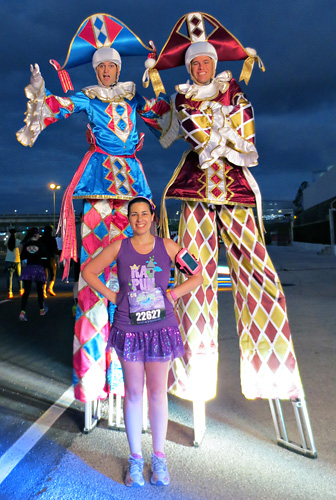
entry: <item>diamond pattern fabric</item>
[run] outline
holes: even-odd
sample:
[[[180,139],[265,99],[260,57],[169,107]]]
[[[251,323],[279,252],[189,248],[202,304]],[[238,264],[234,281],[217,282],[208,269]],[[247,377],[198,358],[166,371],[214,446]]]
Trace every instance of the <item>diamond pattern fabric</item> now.
[[[288,322],[285,297],[277,274],[258,231],[252,209],[238,206],[220,205],[211,207],[207,204],[198,202],[183,202],[179,231],[179,244],[185,246],[202,262],[204,279],[203,286],[179,300],[176,311],[180,324],[180,329],[185,343],[186,353],[183,359],[177,360],[172,364],[169,375],[169,391],[177,396],[194,401],[196,397],[208,400],[216,396],[218,349],[218,340],[217,263],[218,253],[217,227],[218,227],[227,251],[227,262],[230,270],[241,359],[241,381],[242,391],[246,398],[285,399],[302,398],[304,396]],[[184,279],[179,273],[176,278],[178,284]]]
[[[73,363],[74,373],[73,377],[75,397],[83,402],[106,398],[108,390],[107,382],[107,371],[111,365],[111,358],[106,352],[106,345],[108,338],[110,325],[107,307],[107,300],[87,286],[80,274],[79,283],[78,304],[75,328]],[[127,201],[108,199],[106,200],[85,200],[84,205],[84,215],[82,225],[81,271],[92,258],[97,255],[111,242],[115,239],[125,238],[128,224],[127,213]],[[99,278],[105,283],[109,280],[111,270],[107,267]]]

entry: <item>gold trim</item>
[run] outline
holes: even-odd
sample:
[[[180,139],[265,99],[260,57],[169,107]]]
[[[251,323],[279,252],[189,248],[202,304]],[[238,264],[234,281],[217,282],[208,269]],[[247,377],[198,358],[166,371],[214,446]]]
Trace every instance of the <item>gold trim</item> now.
[[[169,188],[173,183],[176,179],[184,163],[186,157],[190,150],[184,152],[182,156],[179,164],[176,168],[171,178],[168,182],[165,188],[161,198],[160,211],[160,222],[159,220],[160,235],[163,237],[169,237],[168,219],[166,207],[165,203],[165,199],[179,199],[177,198],[166,197],[166,194]]]
[[[113,102],[117,102],[124,101],[124,99],[127,99],[131,101],[134,97],[136,92],[135,85],[133,82],[129,82],[133,84],[133,88],[132,91],[124,91],[124,94],[114,95],[110,97],[105,97],[100,94],[98,90],[100,90],[92,87],[85,87],[81,90],[83,94],[87,97],[92,100],[92,99],[96,98],[103,102],[109,103]],[[121,86],[122,82],[120,82]],[[128,82],[123,82],[126,83]]]
[[[119,101],[118,100],[115,107],[113,107],[113,101],[109,102],[109,104],[104,111],[104,112],[110,119],[110,120],[107,125],[107,126],[111,132],[115,134],[124,144],[126,143],[131,133],[129,122],[129,117],[127,105],[123,99],[122,101],[124,104],[124,112],[122,116],[119,115],[119,114],[115,109],[116,107],[121,105]],[[122,117],[125,113],[126,111],[127,122],[127,128],[128,130],[127,137],[124,139],[114,130],[110,127],[111,121],[114,124],[117,129],[119,123],[122,119],[125,123],[126,121],[126,120]],[[119,120],[116,124],[115,119],[114,112],[121,118]],[[112,108],[112,115],[108,113],[107,109],[111,106]],[[127,135],[121,129],[120,129],[123,135]]]
[[[225,198],[227,194],[228,200],[226,201],[230,202],[228,201],[233,198],[234,194],[234,193],[230,188],[231,185],[233,184],[234,180],[230,175],[230,173],[233,169],[233,166],[229,164],[224,163],[223,166],[224,178],[225,194]],[[227,172],[225,168],[226,164],[229,168]]]
[[[179,30],[180,29],[183,23],[189,15],[197,13],[198,14],[199,14],[209,22],[209,19],[217,25],[217,29],[220,27],[224,29],[240,46],[244,51],[246,54],[248,58],[250,56],[249,55],[242,44],[239,41],[233,34],[220,23],[217,19],[210,15],[203,12],[194,11],[186,14],[177,22],[171,32],[160,53],[157,59],[156,64],[152,67],[154,68],[159,60],[167,45],[173,33],[177,31],[177,25]],[[186,37],[186,36],[179,32],[179,36],[180,35],[188,39],[189,39],[191,45],[191,43],[190,38]],[[208,41],[208,37],[206,37],[207,42]]]
[[[244,80],[247,86],[248,85],[252,72],[254,65],[255,61],[257,63],[260,69],[264,72],[265,72],[265,68],[263,63],[259,56],[250,56],[246,59],[245,59],[239,80],[240,81]]]
[[[191,13],[183,16],[183,18],[181,18],[181,23],[175,31],[176,32],[181,36],[184,38],[185,38],[191,42],[190,37],[191,36],[187,36],[183,33],[180,30],[184,24],[185,22],[187,25],[187,29],[189,33],[189,24],[187,18],[188,15],[193,14]],[[173,29],[166,43],[167,44],[170,38],[170,37],[174,31]],[[176,27],[179,21],[178,21],[176,25],[175,25]],[[162,54],[162,51],[161,52]]]
[[[146,46],[136,34],[125,24],[115,17],[105,13],[96,13],[98,14],[93,14],[88,17],[81,23],[70,43],[67,54],[66,59],[62,67],[61,66],[61,70],[64,69],[68,61],[70,54],[72,46],[79,32],[85,23],[89,20],[91,21],[92,17],[95,16],[106,16],[109,18],[111,18],[119,23],[124,28],[128,29],[134,36],[144,48],[150,52],[154,50],[150,47]],[[109,46],[110,47],[114,46],[113,45],[113,41]]]
[[[153,68],[152,68],[150,69],[149,70],[149,75],[152,85],[156,97],[158,97],[160,93],[166,94],[166,91],[161,79],[161,78],[157,69]],[[149,81],[147,85],[146,89],[148,87],[149,83]]]
[[[203,198],[202,199],[196,198],[191,198],[181,197],[177,198],[177,197],[166,196],[166,199],[172,199],[184,201],[190,201],[207,203],[215,205],[222,205],[239,206],[253,208],[257,205],[255,204],[251,204],[239,202],[225,201],[219,201],[211,199],[207,199]]]
[[[86,200],[95,199],[112,199],[125,200],[129,200],[133,199],[136,195],[132,196],[125,195],[125,196],[114,195],[110,194],[112,195],[90,195],[86,196],[82,195],[73,195],[72,198],[75,199],[88,199]]]
[[[223,201],[207,198],[209,197],[204,198],[203,195],[201,198],[187,197],[167,196],[167,191],[175,181],[183,166],[185,161],[186,156],[191,152],[188,150],[183,153],[179,164],[176,168],[171,178],[166,186],[161,199],[161,209],[159,227],[160,227],[161,235],[165,235],[167,230],[169,235],[167,214],[165,202],[167,199],[171,199],[185,201],[202,202],[217,205],[221,205],[244,206],[252,208],[256,206],[256,202],[251,204],[238,202],[227,200],[227,191],[223,192],[224,197]],[[225,189],[226,187],[226,174],[224,170],[224,177]],[[205,186],[207,191],[208,189],[207,183],[206,181],[201,189]],[[244,176],[250,186],[248,181],[244,174]],[[162,236],[165,237],[170,237],[168,236]]]

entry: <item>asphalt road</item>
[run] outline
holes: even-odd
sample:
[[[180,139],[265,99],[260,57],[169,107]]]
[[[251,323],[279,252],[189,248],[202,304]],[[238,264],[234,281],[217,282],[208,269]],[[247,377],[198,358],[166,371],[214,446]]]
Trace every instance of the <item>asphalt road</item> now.
[[[62,283],[58,278],[55,288],[57,296],[48,299],[49,313],[44,317],[39,317],[36,294],[32,294],[29,302],[27,323],[19,323],[20,299],[17,293],[12,301],[6,300],[6,280],[2,270],[0,277],[0,500],[103,500],[124,499],[225,500],[336,499],[336,370],[335,366],[336,344],[336,257],[298,250],[294,247],[270,247],[269,249],[285,290],[294,343],[304,387],[318,458],[310,459],[277,446],[268,401],[247,401],[240,392],[238,339],[236,335],[231,292],[220,292],[219,297],[219,350],[220,356],[217,398],[206,404],[207,429],[200,448],[193,447],[192,404],[169,396],[169,424],[166,450],[172,483],[166,488],[149,486],[134,490],[123,486],[123,477],[127,463],[128,449],[125,432],[108,429],[106,417],[106,405],[103,405],[103,419],[91,433],[83,434],[84,419],[83,404],[72,400],[71,382],[71,358],[74,320],[71,313],[72,301],[72,283]],[[290,402],[283,405],[290,438],[297,441],[295,421]],[[151,449],[150,432],[143,435],[146,477],[150,475],[149,460]]]

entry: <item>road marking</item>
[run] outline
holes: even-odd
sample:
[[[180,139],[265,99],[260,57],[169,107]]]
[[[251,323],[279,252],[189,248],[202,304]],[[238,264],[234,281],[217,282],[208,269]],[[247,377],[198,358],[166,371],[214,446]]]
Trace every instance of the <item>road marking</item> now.
[[[74,397],[73,386],[70,386],[59,398],[31,427],[0,457],[0,485],[16,466],[52,426],[55,422],[74,401]]]

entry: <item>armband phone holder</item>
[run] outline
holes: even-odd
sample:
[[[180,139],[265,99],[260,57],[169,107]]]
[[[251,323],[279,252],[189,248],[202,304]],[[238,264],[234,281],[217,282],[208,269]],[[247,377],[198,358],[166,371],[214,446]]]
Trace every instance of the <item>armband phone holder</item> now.
[[[186,248],[182,248],[178,253],[175,258],[175,263],[177,268],[183,273],[189,275],[193,275],[197,274],[200,270],[201,266],[194,256],[192,256]]]

